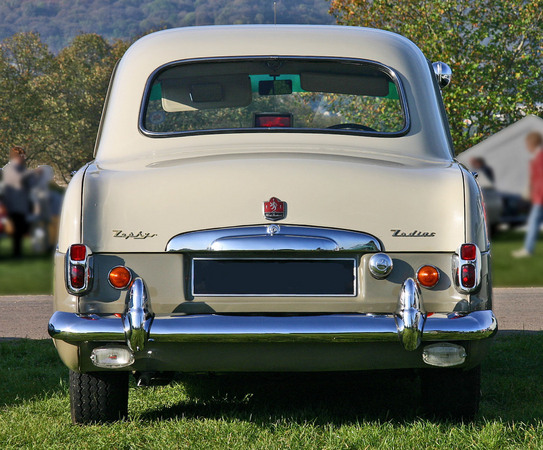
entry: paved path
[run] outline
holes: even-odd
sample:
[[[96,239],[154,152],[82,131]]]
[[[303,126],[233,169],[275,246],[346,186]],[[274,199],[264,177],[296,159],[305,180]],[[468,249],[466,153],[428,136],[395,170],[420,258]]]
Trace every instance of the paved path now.
[[[506,331],[543,331],[543,288],[494,288],[494,304],[493,308],[498,320],[499,330]]]
[[[20,338],[43,339],[48,338],[47,329],[48,320],[52,312],[52,296],[8,296],[0,297],[0,338]],[[499,322],[500,331],[543,331],[543,288],[500,288],[494,290],[494,309]]]
[[[49,338],[47,331],[48,320],[52,313],[53,309],[53,305],[52,296],[41,295],[35,296],[0,296],[0,338],[19,338],[44,339]]]

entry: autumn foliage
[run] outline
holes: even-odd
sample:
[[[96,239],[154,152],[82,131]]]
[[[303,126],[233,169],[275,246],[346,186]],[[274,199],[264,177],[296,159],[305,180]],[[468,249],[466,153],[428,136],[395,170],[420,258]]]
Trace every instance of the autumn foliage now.
[[[404,0],[400,1],[380,0],[332,0],[330,11],[341,25],[373,27],[395,32],[405,36],[417,44],[431,61],[444,61],[451,66],[453,73],[453,83],[443,91],[443,95],[457,152],[462,151],[528,114],[543,114],[543,0],[537,0],[470,0],[424,1]]]
[[[0,168],[8,159],[7,151],[13,144],[22,145],[27,149],[30,165],[46,164],[53,165],[59,181],[69,181],[70,173],[92,159],[94,145],[109,80],[115,64],[129,44],[119,41],[111,45],[102,37],[95,34],[80,35],[68,46],[54,56],[36,33],[20,33],[3,41],[0,46]]]

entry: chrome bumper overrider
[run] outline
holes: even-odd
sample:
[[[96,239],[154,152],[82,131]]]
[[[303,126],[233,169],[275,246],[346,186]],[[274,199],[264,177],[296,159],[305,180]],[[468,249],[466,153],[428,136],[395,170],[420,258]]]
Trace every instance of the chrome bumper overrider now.
[[[394,314],[344,314],[283,316],[222,315],[212,314],[192,315],[152,316],[146,288],[141,278],[137,278],[131,287],[127,312],[122,317],[87,314],[83,315],[58,311],[54,313],[49,322],[49,333],[51,337],[74,344],[85,342],[124,342],[133,351],[142,351],[148,343],[218,342],[399,342],[409,351],[417,349],[422,341],[476,340],[491,337],[497,330],[497,322],[492,310],[476,311],[466,314],[434,314],[428,317],[423,308],[420,288],[412,278],[408,278],[402,286],[398,302],[398,308]]]

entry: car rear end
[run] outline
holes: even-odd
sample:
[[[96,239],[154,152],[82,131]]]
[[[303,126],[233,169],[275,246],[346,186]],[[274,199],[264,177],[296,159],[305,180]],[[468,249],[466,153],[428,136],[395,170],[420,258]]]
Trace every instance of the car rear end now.
[[[129,51],[117,69],[99,135],[97,158],[74,177],[66,195],[59,246],[55,262],[55,312],[48,327],[63,361],[71,369],[73,421],[111,420],[126,413],[126,373],[201,372],[349,371],[391,369],[421,369],[426,388],[445,376],[462,388],[463,396],[444,395],[440,404],[467,416],[477,411],[479,364],[498,325],[491,310],[490,255],[479,188],[471,175],[452,160],[437,84],[425,59],[411,43],[387,33],[361,32],[360,37],[375,38],[380,47],[403,46],[409,64],[397,71],[393,65],[347,55],[303,56],[307,49],[279,58],[290,42],[274,29],[263,27],[260,45],[267,48],[269,35],[286,41],[268,55],[249,49],[238,56],[190,57],[158,63],[142,77],[143,100],[123,116],[122,112],[135,101],[128,97],[129,62],[150,49],[153,38]],[[84,400],[93,394],[88,380],[105,390],[123,392],[94,410]],[[320,34],[285,26],[285,34],[300,40]],[[252,30],[242,27],[229,37],[235,43]],[[332,28],[329,36],[344,42],[344,31]],[[220,31],[196,30],[183,33],[220,36]],[[167,31],[157,40],[171,46]]]

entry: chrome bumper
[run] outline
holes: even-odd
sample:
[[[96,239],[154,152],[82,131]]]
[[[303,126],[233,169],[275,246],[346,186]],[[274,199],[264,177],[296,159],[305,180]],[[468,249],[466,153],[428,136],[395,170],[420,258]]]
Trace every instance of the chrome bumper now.
[[[493,312],[489,310],[472,312],[468,314],[434,314],[428,317],[423,308],[420,289],[415,281],[409,277],[403,284],[398,301],[398,308],[394,314],[349,314],[286,316],[240,316],[211,314],[175,316],[153,316],[150,310],[148,296],[142,279],[136,278],[130,292],[128,310],[123,317],[74,314],[66,312],[55,312],[49,321],[49,333],[52,338],[75,344],[85,342],[124,342],[133,351],[142,351],[149,342],[160,343],[210,342],[401,342],[406,350],[416,350],[422,341],[443,341],[476,340],[492,337],[497,330],[497,322]]]

